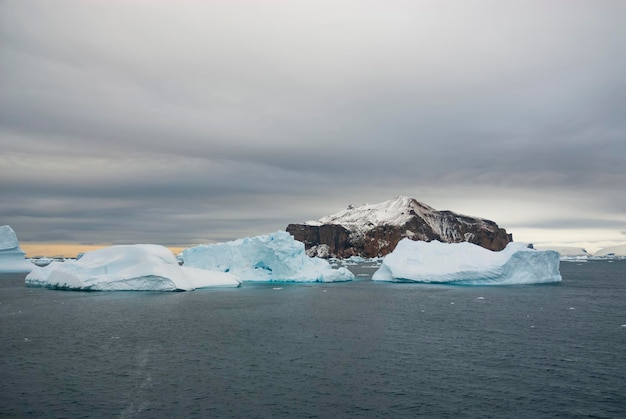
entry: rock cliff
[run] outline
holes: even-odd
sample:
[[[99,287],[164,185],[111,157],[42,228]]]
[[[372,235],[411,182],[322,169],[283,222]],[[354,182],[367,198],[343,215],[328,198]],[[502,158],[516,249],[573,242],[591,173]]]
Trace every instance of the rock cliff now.
[[[405,237],[415,240],[430,241],[437,240],[448,243],[467,242],[473,243],[488,249],[498,251],[504,249],[509,242],[513,241],[512,236],[492,221],[458,214],[450,211],[439,211],[410,197],[399,197],[379,204],[366,204],[358,207],[350,206],[345,210],[333,215],[324,217],[317,221],[308,221],[302,224],[289,224],[286,230],[298,240],[304,242],[309,256],[346,258],[351,256],[372,257],[384,256],[392,251],[400,240]]]

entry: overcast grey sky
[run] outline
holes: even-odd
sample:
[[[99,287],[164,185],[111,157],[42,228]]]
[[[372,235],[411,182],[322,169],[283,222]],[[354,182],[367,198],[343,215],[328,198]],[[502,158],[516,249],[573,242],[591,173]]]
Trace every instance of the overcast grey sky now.
[[[11,224],[21,241],[189,244],[226,240],[284,229],[288,223],[316,219],[355,204],[379,202],[400,195],[410,195],[434,207],[492,219],[522,241],[603,246],[626,241],[626,0],[440,0],[194,1],[0,0],[0,224]]]

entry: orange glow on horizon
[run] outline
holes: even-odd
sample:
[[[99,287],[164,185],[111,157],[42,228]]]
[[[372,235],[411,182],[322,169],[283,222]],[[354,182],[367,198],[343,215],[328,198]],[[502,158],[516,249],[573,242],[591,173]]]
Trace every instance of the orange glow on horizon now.
[[[79,253],[83,253],[88,251],[95,250],[105,247],[110,246],[110,244],[94,244],[90,245],[70,243],[50,243],[28,242],[20,242],[20,248],[26,253],[26,257],[29,258],[41,256],[48,257],[62,256],[68,258],[75,258]],[[173,247],[166,246],[175,256],[180,252],[187,247]]]

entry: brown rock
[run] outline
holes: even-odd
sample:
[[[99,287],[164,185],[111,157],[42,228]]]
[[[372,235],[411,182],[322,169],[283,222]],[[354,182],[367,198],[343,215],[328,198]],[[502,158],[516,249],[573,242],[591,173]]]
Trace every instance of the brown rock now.
[[[467,241],[494,251],[502,250],[509,242],[513,241],[512,236],[494,222],[489,220],[457,214],[451,211],[438,211],[412,198],[401,197],[378,204],[356,207],[350,206],[347,210],[321,219],[318,223],[289,224],[286,231],[293,235],[295,239],[303,242],[309,254],[325,257],[346,258],[352,256],[359,256],[368,258],[384,256],[392,251],[401,239],[407,237],[414,240],[430,241],[435,240],[451,243]]]

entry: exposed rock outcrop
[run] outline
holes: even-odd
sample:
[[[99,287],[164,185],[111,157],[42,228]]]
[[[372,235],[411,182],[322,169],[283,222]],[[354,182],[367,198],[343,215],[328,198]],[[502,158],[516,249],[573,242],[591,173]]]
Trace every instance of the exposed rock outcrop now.
[[[357,207],[350,206],[345,210],[333,215],[324,217],[317,221],[309,221],[302,224],[289,224],[286,231],[293,235],[296,240],[304,242],[309,256],[346,258],[351,256],[372,257],[384,256],[392,251],[400,240],[405,237],[415,240],[429,241],[436,240],[449,243],[468,242],[496,251],[504,249],[509,242],[513,241],[512,236],[492,221],[458,214],[450,211],[438,211],[410,197],[400,197],[378,204],[367,204]]]

